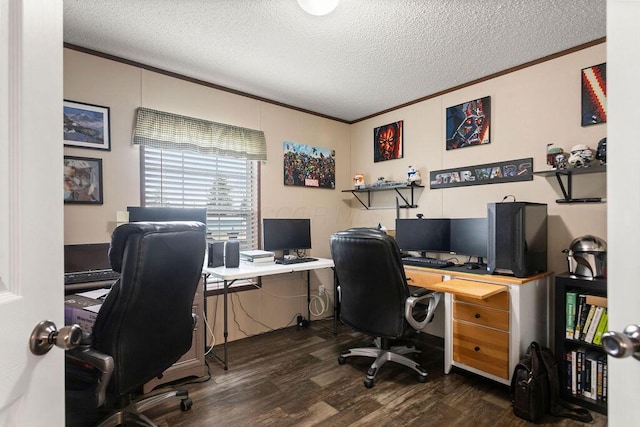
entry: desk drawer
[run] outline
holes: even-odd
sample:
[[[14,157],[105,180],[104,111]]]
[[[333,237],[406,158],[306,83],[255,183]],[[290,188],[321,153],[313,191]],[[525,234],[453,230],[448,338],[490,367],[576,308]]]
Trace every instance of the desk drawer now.
[[[455,295],[455,300],[458,301],[485,306],[491,308],[502,310],[509,310],[509,293],[505,287],[505,291],[491,296],[484,299],[479,299],[473,298],[457,295]]]
[[[417,286],[425,288],[429,288],[429,285],[432,285],[436,283],[441,283],[443,280],[443,275],[431,274],[417,271],[409,268],[405,268],[405,274],[409,285]]]
[[[479,305],[474,305],[456,301],[453,308],[453,318],[474,323],[483,326],[487,326],[505,331],[509,331],[509,312],[507,311],[489,308]]]
[[[504,332],[454,319],[453,326],[453,360],[458,362],[505,379],[509,378],[508,358],[509,352],[509,334]]]

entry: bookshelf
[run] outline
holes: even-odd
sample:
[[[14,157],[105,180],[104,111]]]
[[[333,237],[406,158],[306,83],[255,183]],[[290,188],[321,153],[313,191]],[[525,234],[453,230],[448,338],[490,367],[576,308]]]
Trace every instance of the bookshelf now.
[[[600,307],[606,304],[607,288],[606,279],[599,278],[593,279],[578,277],[565,273],[555,277],[555,306],[554,351],[558,366],[560,382],[560,395],[565,401],[579,405],[602,414],[607,414],[606,394],[607,380],[606,373],[608,369],[606,365],[607,357],[601,345],[593,341],[597,333],[597,323],[588,331],[598,310],[601,314],[600,319],[606,313],[606,309]],[[577,336],[575,323],[580,321],[581,316],[583,319]],[[575,295],[575,301],[574,310],[570,310],[573,295]],[[592,379],[596,381],[595,387],[591,387]],[[568,332],[572,330],[574,336],[570,338]],[[595,373],[591,373],[591,365],[595,369]],[[581,312],[586,312],[583,317]],[[590,397],[592,390],[594,395]]]

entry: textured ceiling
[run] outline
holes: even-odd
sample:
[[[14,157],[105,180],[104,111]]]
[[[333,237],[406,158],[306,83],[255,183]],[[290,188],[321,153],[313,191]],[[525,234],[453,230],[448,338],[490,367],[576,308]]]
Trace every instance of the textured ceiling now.
[[[308,15],[292,0],[64,0],[64,42],[101,52],[340,120],[351,122],[498,72],[605,37],[606,31],[605,0],[342,0],[331,14],[320,17]]]

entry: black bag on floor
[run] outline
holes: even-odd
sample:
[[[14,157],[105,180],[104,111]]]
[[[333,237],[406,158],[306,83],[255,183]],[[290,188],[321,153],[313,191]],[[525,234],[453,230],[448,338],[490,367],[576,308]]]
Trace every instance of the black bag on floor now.
[[[516,365],[512,378],[511,388],[513,407],[515,415],[532,422],[538,422],[548,413],[554,416],[570,418],[589,423],[593,420],[588,410],[573,406],[559,399],[559,385],[557,364],[551,350],[540,346],[537,342],[532,342],[527,350],[525,357]]]

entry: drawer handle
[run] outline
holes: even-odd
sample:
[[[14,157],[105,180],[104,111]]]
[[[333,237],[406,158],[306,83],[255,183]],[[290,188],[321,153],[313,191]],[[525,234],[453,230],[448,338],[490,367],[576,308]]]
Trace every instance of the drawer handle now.
[[[478,319],[482,316],[478,313],[476,313],[475,316],[476,319]]]
[[[475,346],[474,349],[474,351],[478,352],[479,350],[480,352],[480,347],[479,346]]]

